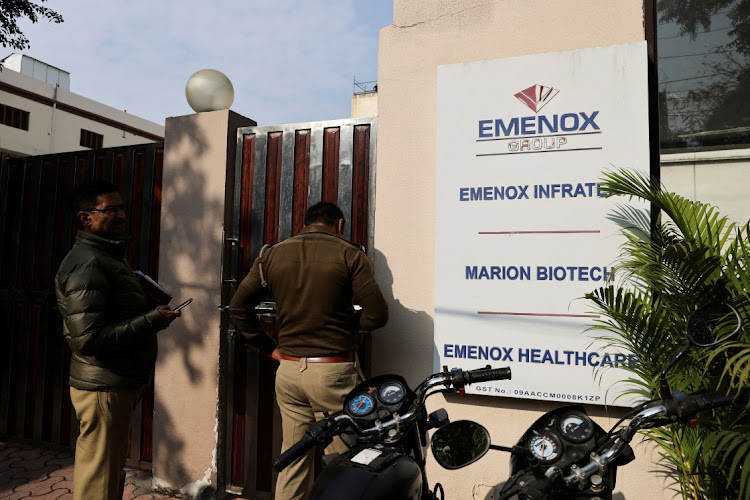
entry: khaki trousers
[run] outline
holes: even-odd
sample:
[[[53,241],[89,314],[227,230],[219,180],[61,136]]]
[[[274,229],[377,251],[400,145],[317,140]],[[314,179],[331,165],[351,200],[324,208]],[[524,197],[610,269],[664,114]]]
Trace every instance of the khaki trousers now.
[[[132,390],[87,391],[71,387],[70,391],[72,403],[80,426],[80,433],[76,443],[74,470],[74,481],[73,496],[74,500],[122,500],[125,477],[124,469],[134,408],[140,400],[142,389]]]
[[[298,361],[282,360],[276,374],[276,396],[282,418],[282,452],[289,448],[303,437],[304,433],[317,421],[324,419],[324,412],[334,413],[342,410],[345,397],[362,379],[361,371],[357,362],[331,363],[308,363],[304,357]],[[305,456],[300,458],[279,473],[276,484],[275,500],[301,500],[307,497],[314,466],[314,452],[312,451]],[[330,446],[325,449],[326,453],[343,452],[349,448],[337,437]]]

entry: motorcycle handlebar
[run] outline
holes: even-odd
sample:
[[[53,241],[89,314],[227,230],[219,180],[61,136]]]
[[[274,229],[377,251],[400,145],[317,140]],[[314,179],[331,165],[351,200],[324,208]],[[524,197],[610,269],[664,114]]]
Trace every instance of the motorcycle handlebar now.
[[[504,368],[499,368],[495,369],[489,368],[473,370],[464,372],[465,383],[469,384],[489,381],[498,380],[510,380],[512,376],[510,367],[506,367]]]
[[[353,430],[360,435],[371,435],[415,419],[424,405],[425,398],[429,395],[431,390],[441,386],[452,387],[456,389],[460,389],[469,384],[495,380],[505,380],[511,378],[511,371],[509,367],[493,369],[488,365],[486,368],[467,371],[459,370],[432,375],[417,388],[416,392],[418,396],[411,409],[402,415],[396,415],[390,420],[380,423],[376,427],[365,429],[352,426]],[[338,419],[346,426],[345,421],[351,421],[350,417],[344,416],[332,417],[318,422],[306,432],[302,439],[293,445],[272,461],[273,467],[279,471],[290,465],[294,461],[316,446],[325,447],[331,442],[339,426]]]
[[[676,403],[677,409],[676,413],[679,417],[684,418],[698,412],[710,409],[723,407],[741,403],[747,404],[750,394],[750,389],[735,389],[728,392],[720,392],[707,394],[689,395],[687,396],[677,393],[673,396]]]
[[[599,455],[592,453],[592,461],[585,466],[577,468],[573,473],[565,478],[564,483],[569,486],[577,483],[581,483],[593,474],[601,471],[610,463],[615,460],[631,440],[638,430],[651,426],[654,419],[663,418],[665,424],[681,419],[689,419],[699,412],[710,409],[723,407],[741,403],[747,404],[750,397],[750,388],[735,389],[728,392],[688,395],[675,391],[670,398],[661,400],[661,404],[648,407],[637,414],[628,426],[621,430],[614,443]]]
[[[313,437],[306,433],[301,440],[296,443],[272,461],[272,465],[277,471],[281,471],[292,463],[293,461],[302,456],[314,447],[317,443]]]
[[[495,380],[504,380],[511,379],[511,369],[508,367],[493,369],[489,364],[485,368],[466,371],[458,369],[447,371],[447,368],[442,372],[432,375],[416,388],[417,399],[418,405],[423,405],[427,397],[431,394],[433,389],[443,392],[450,390],[459,391],[470,384]]]
[[[669,398],[653,401],[662,403],[656,406],[650,406],[643,410],[633,417],[630,424],[620,432],[618,441],[629,442],[637,431],[648,426],[652,426],[651,422],[658,418],[666,417],[663,424],[692,418],[696,414],[705,410],[739,404],[746,404],[750,398],[750,388],[734,389],[727,392],[719,392],[703,394],[684,394],[675,390]],[[617,443],[609,449],[611,450],[617,449]]]
[[[313,425],[298,442],[293,445],[272,461],[272,465],[278,472],[289,466],[295,460],[303,455],[316,446],[324,447],[332,442],[334,433],[336,432],[337,426],[335,417],[331,417],[320,421]]]

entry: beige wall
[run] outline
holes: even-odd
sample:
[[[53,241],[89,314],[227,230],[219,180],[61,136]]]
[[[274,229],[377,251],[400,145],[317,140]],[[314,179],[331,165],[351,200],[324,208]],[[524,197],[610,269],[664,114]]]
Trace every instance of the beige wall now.
[[[183,310],[183,315],[168,329],[160,333],[158,358],[155,375],[155,405],[153,427],[153,469],[155,486],[179,489],[187,494],[196,495],[206,487],[216,487],[217,441],[218,368],[219,364],[221,274],[222,229],[224,225],[227,172],[233,174],[237,128],[257,124],[251,120],[226,110],[166,119],[163,202],[162,206],[159,280],[173,295],[172,307],[192,296],[195,301]]]
[[[437,65],[643,40],[643,14],[640,0],[488,1],[395,1],[394,24],[381,30],[377,100],[379,124],[376,179],[374,261],[377,277],[392,309],[390,326],[374,334],[374,373],[394,372],[404,374],[413,385],[433,371],[433,306],[435,219],[436,77]],[[175,325],[160,335],[160,355],[157,363],[154,426],[154,484],[194,495],[216,484],[219,344],[220,250],[225,207],[226,173],[234,163],[236,128],[254,123],[227,110],[168,119],[166,126],[160,281],[175,294],[174,304],[192,295],[195,299]],[[487,426],[496,444],[511,445],[543,413],[560,405],[556,403],[474,396],[433,397],[429,409],[446,406],[452,419],[471,418]],[[742,201],[741,186],[747,185],[744,158],[724,158],[720,170],[727,182],[717,189],[695,181],[717,175],[701,158],[672,158],[662,173],[666,185],[724,202],[728,193],[738,202],[731,215],[742,219],[749,209]],[[487,457],[460,471],[444,471],[429,458],[428,473],[431,483],[442,481],[448,498],[488,498],[488,490],[508,477],[508,455],[492,451]],[[617,499],[672,498],[654,469],[657,456],[652,447],[636,444],[636,461],[620,470]],[[616,420],[605,408],[592,406],[587,410],[606,429]]]
[[[661,180],[667,189],[680,194],[692,200],[696,200],[716,206],[722,215],[739,224],[744,224],[750,221],[750,197],[747,192],[750,181],[750,149],[735,149],[731,150],[661,155]]]
[[[364,94],[355,94],[352,99],[352,105],[351,118],[361,118],[377,116],[377,111],[378,95],[376,91]]]
[[[395,0],[393,25],[380,30],[378,85],[378,133],[374,263],[377,277],[390,301],[392,318],[388,326],[374,335],[374,373],[394,372],[404,374],[412,385],[433,371],[433,327],[435,219],[436,111],[437,69],[438,65],[631,42],[644,39],[643,0],[468,0],[460,2],[445,0]],[[446,406],[452,419],[471,418],[488,426],[495,444],[512,445],[532,422],[557,404],[509,399],[472,396],[444,401],[434,396],[431,407]],[[480,484],[496,484],[508,477],[508,455],[493,451],[491,455],[464,470],[449,472],[430,462],[428,472],[431,482],[438,480],[445,484],[447,498],[472,498],[472,490]],[[652,452],[637,447],[637,461],[622,469],[617,488],[627,498],[672,498],[664,489],[664,483],[653,473]],[[604,408],[591,407],[592,413],[605,428],[612,420],[604,417]]]
[[[381,30],[379,50],[378,95],[378,115],[379,119],[375,225],[376,260],[380,260],[378,268],[379,278],[393,293],[394,307],[392,323],[376,337],[389,340],[378,344],[382,370],[395,370],[404,360],[384,352],[388,347],[403,353],[431,352],[434,269],[436,90],[437,65],[636,41],[644,39],[642,3],[638,0],[618,1],[510,1],[476,0],[463,2],[425,1],[395,1],[394,6],[394,24]],[[425,359],[418,364],[411,363],[411,379],[432,369],[432,357],[420,356]],[[416,332],[410,318],[417,318],[419,325]]]
[[[83,129],[103,135],[103,147],[111,147],[154,142],[154,138],[148,138],[130,131],[124,131],[116,126],[58,109],[53,109],[52,105],[37,101],[31,98],[0,87],[0,104],[8,105],[30,113],[28,131],[0,124],[0,151],[19,156],[35,155],[83,150],[88,149],[80,146],[80,134]],[[72,106],[81,110],[159,137],[164,137],[164,127],[160,125],[65,90],[58,89],[57,100],[60,104]],[[55,95],[55,90],[52,85],[6,68],[0,72],[0,82],[4,83],[44,99],[51,100]]]

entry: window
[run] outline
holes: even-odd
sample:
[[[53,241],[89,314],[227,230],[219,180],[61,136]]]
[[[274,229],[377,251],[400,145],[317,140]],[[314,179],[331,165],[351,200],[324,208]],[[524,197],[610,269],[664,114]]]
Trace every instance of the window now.
[[[29,119],[30,113],[7,105],[0,104],[0,124],[28,131],[29,127]]]
[[[103,135],[97,134],[97,133],[81,129],[80,141],[80,145],[92,149],[98,149],[103,147]]]
[[[750,18],[747,14],[750,3],[746,0],[704,0],[697,2],[686,2],[682,0],[657,0],[657,41],[659,92],[660,141],[662,150],[699,150],[731,148],[750,145]]]

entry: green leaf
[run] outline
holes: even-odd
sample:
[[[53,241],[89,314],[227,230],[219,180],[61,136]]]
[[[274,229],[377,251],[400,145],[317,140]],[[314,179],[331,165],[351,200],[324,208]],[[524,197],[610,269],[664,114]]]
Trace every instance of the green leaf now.
[[[638,171],[621,169],[603,174],[602,191],[606,196],[621,196],[625,202],[635,200],[648,202],[658,215],[652,221],[651,212],[625,203],[617,205],[608,217],[620,227],[623,240],[618,261],[614,266],[616,279],[585,295],[598,317],[586,332],[611,347],[635,353],[640,361],[640,365],[627,367],[632,372],[630,393],[658,399],[660,377],[664,366],[678,348],[686,342],[684,334],[688,318],[699,306],[716,301],[731,303],[737,310],[745,326],[750,322],[750,222],[738,227],[715,207],[668,192],[658,181]],[[730,407],[704,412],[699,415],[700,426],[692,430],[676,424],[643,433],[659,447],[663,465],[671,470],[685,498],[750,498],[748,476],[750,472],[750,412],[744,408]],[[667,373],[670,388],[688,392],[699,390],[710,392],[750,386],[750,330],[743,328],[734,340],[713,348],[694,348]]]

